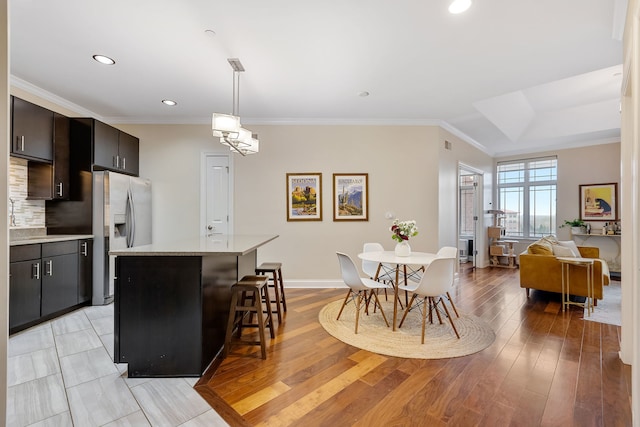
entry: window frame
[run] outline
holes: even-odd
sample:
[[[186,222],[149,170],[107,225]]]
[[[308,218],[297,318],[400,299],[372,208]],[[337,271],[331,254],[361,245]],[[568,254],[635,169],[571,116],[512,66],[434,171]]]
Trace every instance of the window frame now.
[[[509,188],[521,188],[522,205],[521,220],[521,233],[515,234],[505,227],[506,236],[524,239],[537,239],[546,234],[555,234],[557,222],[557,193],[558,161],[557,156],[547,156],[541,157],[509,160],[507,161],[500,161],[496,163],[496,204],[499,210],[506,210],[502,203],[502,190]],[[550,229],[548,233],[537,234],[531,230],[531,218],[536,215],[531,210],[531,204],[532,189],[536,187],[543,187],[545,186],[551,187],[554,194],[553,200],[550,200],[553,214],[550,217]],[[531,172],[536,169],[534,165],[539,162],[553,161],[554,175],[555,179],[551,179],[543,180],[537,179],[531,180],[532,176]],[[517,181],[501,183],[500,175],[506,171],[501,171],[502,166],[516,165],[523,164],[522,169],[515,169],[522,171],[522,179]]]

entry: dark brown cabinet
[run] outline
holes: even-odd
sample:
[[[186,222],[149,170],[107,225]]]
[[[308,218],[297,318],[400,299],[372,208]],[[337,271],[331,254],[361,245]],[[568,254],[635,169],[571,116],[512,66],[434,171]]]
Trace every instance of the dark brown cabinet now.
[[[53,133],[54,113],[49,110],[21,99],[11,96],[11,153],[13,156],[25,158],[25,159],[51,163],[53,162]]]
[[[95,169],[107,169],[125,173],[137,176],[139,172],[139,139],[97,120],[92,120],[93,124],[93,145],[94,149],[93,164]]]
[[[92,277],[93,273],[93,239],[84,239],[82,240],[78,240],[78,278],[77,301],[78,305],[92,300],[92,285],[93,281]]]
[[[10,255],[10,288],[9,297],[10,301],[9,318],[9,325],[10,329],[36,320],[40,318],[41,278],[41,245],[38,244],[34,245],[27,245],[11,248]]]
[[[53,145],[53,163],[49,164],[37,162],[29,162],[28,169],[28,198],[33,199],[56,200],[68,200],[70,193],[70,119],[67,117],[54,112]]]
[[[48,243],[11,246],[10,251],[10,303],[9,307],[10,333],[16,332],[73,309],[80,304],[85,304],[91,300],[92,282],[92,239],[83,239]]]
[[[41,295],[41,316],[46,316],[67,308],[71,307],[77,304],[78,294],[78,241],[68,241],[66,242],[46,243],[42,245],[42,272]]]

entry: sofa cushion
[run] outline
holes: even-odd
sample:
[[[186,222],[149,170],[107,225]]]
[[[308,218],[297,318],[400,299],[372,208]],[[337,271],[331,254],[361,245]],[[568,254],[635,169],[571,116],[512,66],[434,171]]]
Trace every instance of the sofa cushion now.
[[[553,255],[557,257],[570,257],[575,258],[576,256],[574,252],[572,251],[570,247],[563,246],[558,244],[559,245],[553,245]]]
[[[543,238],[529,245],[528,250],[528,254],[547,255],[553,255],[553,246],[547,239]]]
[[[576,244],[573,240],[569,240],[571,241],[559,241],[557,245],[557,247],[562,247],[567,248],[571,251],[572,255],[567,255],[565,256],[581,257],[580,251],[579,250]],[[554,249],[554,255],[555,253],[555,247]]]

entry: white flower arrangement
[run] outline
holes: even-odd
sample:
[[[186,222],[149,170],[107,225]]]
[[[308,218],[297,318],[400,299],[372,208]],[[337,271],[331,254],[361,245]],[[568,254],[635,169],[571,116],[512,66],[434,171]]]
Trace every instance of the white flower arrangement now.
[[[396,218],[393,222],[392,226],[389,228],[392,233],[392,239],[393,239],[399,242],[406,241],[411,237],[418,235],[418,228],[416,225],[416,221],[412,220],[404,221],[400,221]]]

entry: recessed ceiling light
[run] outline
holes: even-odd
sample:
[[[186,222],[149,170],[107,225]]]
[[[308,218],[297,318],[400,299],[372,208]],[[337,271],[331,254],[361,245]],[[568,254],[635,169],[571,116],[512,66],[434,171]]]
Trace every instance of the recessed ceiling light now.
[[[170,106],[174,106],[177,105],[177,102],[169,99],[163,99],[161,102],[166,105]]]
[[[362,91],[358,93],[358,96],[362,97],[366,97],[370,95],[371,94],[367,91]]]
[[[453,14],[458,14],[463,12],[467,10],[471,5],[472,1],[470,0],[454,0],[450,5],[448,11]]]
[[[93,59],[102,64],[108,65],[112,65],[115,64],[115,60],[113,60],[113,59],[103,55],[93,55]]]

